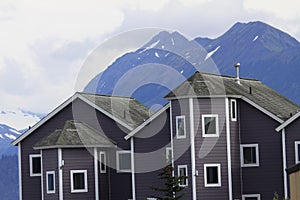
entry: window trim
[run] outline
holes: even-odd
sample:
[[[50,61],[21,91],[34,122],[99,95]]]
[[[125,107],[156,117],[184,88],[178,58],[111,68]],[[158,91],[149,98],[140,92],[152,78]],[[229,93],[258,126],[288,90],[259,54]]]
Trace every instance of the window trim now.
[[[204,183],[205,187],[220,187],[222,186],[221,181],[221,164],[204,164]],[[207,168],[209,167],[217,167],[218,169],[218,183],[214,183],[212,184],[207,182]]]
[[[46,174],[46,188],[47,194],[55,194],[56,193],[55,180],[55,171],[47,171]],[[51,175],[49,174],[53,175],[53,184],[54,188],[53,186],[54,189],[53,190],[49,190],[49,189],[48,185],[49,187],[48,180],[48,175]]]
[[[242,200],[244,200],[248,197],[255,197],[259,200],[260,200],[260,194],[245,194],[247,195],[242,195]]]
[[[259,145],[257,144],[241,144],[240,147],[240,156],[241,167],[258,167],[260,166],[259,157]],[[243,148],[246,147],[255,147],[256,151],[256,161],[258,161],[254,164],[245,164],[244,161]]]
[[[220,133],[219,135],[219,119],[218,114],[202,114],[202,136],[205,137],[219,137]],[[206,134],[205,131],[205,118],[207,117],[211,117],[209,118],[215,117],[216,119],[216,134]]]
[[[41,176],[41,173],[33,173],[33,166],[32,159],[35,158],[39,157],[42,163],[42,159],[41,154],[30,154],[29,157],[29,163],[30,167],[29,168],[30,172],[30,176],[33,177],[37,176]],[[41,171],[42,173],[42,170]]]
[[[185,139],[186,137],[186,124],[185,115],[180,115],[182,116],[176,116],[176,138],[179,139]],[[178,119],[183,119],[184,127],[184,135],[179,135],[178,132]]]
[[[81,193],[88,192],[88,185],[87,174],[87,170],[70,170],[71,182],[71,193]],[[74,189],[73,174],[77,174],[75,173],[83,173],[84,175],[84,180],[85,182],[84,181],[85,188],[83,189]]]
[[[116,151],[116,163],[117,173],[131,173],[132,171],[132,165],[131,167],[130,165],[130,169],[120,170],[119,155],[122,154],[130,154],[130,160],[131,158],[131,151],[129,150],[124,150],[120,151]],[[131,161],[130,164],[131,165]]]
[[[100,173],[106,173],[107,164],[107,160],[106,153],[105,151],[100,151],[99,154],[100,168]],[[104,164],[104,171],[102,168],[102,164]],[[103,155],[104,159],[105,160],[102,160],[102,156],[100,155]]]
[[[173,147],[166,147],[166,161],[167,163],[172,162],[172,156],[173,152],[171,151],[173,151],[172,148]]]
[[[177,168],[177,174],[179,178],[180,174],[180,169],[185,169],[186,175],[188,177],[188,170],[187,165],[178,165]],[[186,180],[186,184],[182,185],[179,181],[179,184],[177,184],[181,187],[187,187],[188,185],[188,178],[185,179]]]
[[[230,101],[230,105],[231,113],[230,111],[231,117],[231,121],[237,121],[237,103],[236,99],[231,99]],[[235,105],[235,109],[233,109],[233,102]],[[235,117],[234,119],[233,115],[234,113]]]
[[[300,141],[295,141],[295,164],[296,164],[300,163],[300,160],[298,160],[299,156],[299,151],[300,149],[298,149],[298,145],[300,145]]]

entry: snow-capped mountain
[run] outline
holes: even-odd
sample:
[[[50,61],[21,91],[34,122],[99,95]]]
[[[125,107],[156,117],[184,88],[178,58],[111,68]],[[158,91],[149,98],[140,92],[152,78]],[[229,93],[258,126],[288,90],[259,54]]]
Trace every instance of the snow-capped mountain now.
[[[4,124],[0,124],[0,157],[3,155],[13,155],[17,154],[17,148],[11,145],[11,142],[21,135],[22,133],[15,129],[11,127]]]
[[[193,40],[189,40],[177,32],[169,33],[164,31],[155,36],[143,46],[135,52],[128,53],[120,57],[103,72],[97,75],[85,88],[84,92],[93,92],[103,94],[110,94],[134,97],[142,103],[151,108],[155,107],[158,104],[162,105],[166,103],[163,97],[171,90],[193,74],[197,70],[204,72],[220,73],[230,75],[234,75],[234,64],[240,61],[241,65],[240,73],[242,77],[246,77],[257,78],[287,97],[299,104],[300,102],[300,72],[299,68],[300,58],[300,44],[296,39],[285,33],[271,26],[261,22],[252,22],[248,23],[237,23],[221,36],[215,39],[205,38],[200,37]],[[218,69],[214,68],[215,63]]]

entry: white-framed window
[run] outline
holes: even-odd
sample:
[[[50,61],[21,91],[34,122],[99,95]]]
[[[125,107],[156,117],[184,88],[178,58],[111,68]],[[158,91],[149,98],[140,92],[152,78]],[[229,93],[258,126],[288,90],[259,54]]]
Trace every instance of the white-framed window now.
[[[205,137],[219,137],[219,128],[218,115],[216,114],[204,114],[206,115],[202,115],[202,136]]]
[[[167,163],[172,161],[172,148],[170,147],[166,147],[166,161]]]
[[[260,199],[260,194],[248,194],[246,195],[242,195],[242,200],[260,200],[261,198]]]
[[[100,151],[99,154],[100,168],[100,173],[106,173],[106,167],[107,163],[106,156],[106,152],[102,151]]]
[[[255,167],[259,166],[259,149],[258,144],[242,144],[240,147],[241,162],[241,166],[244,167]]]
[[[231,109],[231,121],[237,121],[237,101],[235,99],[231,99],[230,101],[231,107],[230,105]]]
[[[117,151],[116,154],[116,160],[117,168],[117,172],[131,172],[131,152],[129,151]]]
[[[204,164],[204,179],[205,187],[221,187],[221,164]]]
[[[296,164],[300,163],[300,141],[295,141],[295,162]]]
[[[72,170],[70,171],[71,183],[71,193],[75,193],[88,192],[88,187],[87,174],[87,170]]]
[[[51,194],[55,193],[55,171],[47,171],[46,174],[46,183],[47,189],[46,187],[47,193],[47,194]]]
[[[185,120],[185,116],[176,116],[176,138],[179,139],[186,138],[186,131]]]
[[[32,154],[30,155],[29,156],[30,172],[30,176],[41,176],[41,155],[39,154]]]
[[[181,179],[179,183],[179,186],[184,187],[188,186],[188,180],[187,175],[188,177],[187,165],[178,165],[178,177],[186,177],[182,179]]]

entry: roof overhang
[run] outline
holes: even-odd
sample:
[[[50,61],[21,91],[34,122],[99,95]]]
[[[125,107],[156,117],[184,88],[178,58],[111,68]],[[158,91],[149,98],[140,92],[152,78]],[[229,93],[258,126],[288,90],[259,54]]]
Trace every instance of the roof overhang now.
[[[130,131],[134,130],[133,129],[133,128],[111,114],[104,110],[98,106],[93,102],[84,97],[79,93],[75,93],[75,94],[64,102],[59,106],[52,111],[45,117],[42,119],[32,127],[25,132],[25,133],[20,136],[15,140],[11,143],[15,146],[24,139],[41,126],[58,113],[66,107],[75,100],[78,99],[79,99],[98,110],[100,112],[104,114],[112,119]]]
[[[283,123],[275,129],[277,132],[281,131],[283,129],[294,121],[300,116],[300,112],[297,112],[297,113]]]
[[[126,140],[127,140],[134,136],[137,133],[141,130],[148,124],[159,116],[169,108],[170,108],[170,103],[167,104],[162,108],[154,114],[143,123],[128,134],[123,138]]]
[[[103,148],[115,148],[118,146],[114,145],[56,145],[52,146],[47,146],[37,147],[33,147],[34,150],[43,150],[50,149],[67,148],[96,148],[94,147]]]

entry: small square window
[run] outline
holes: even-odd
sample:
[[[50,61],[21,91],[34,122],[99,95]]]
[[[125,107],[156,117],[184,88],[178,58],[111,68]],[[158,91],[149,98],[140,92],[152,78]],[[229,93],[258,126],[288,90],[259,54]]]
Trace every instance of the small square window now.
[[[296,164],[300,163],[300,141],[295,141],[295,162]]]
[[[176,116],[176,133],[177,139],[186,138],[186,133],[185,120],[185,116]]]
[[[117,172],[131,172],[131,152],[129,151],[117,151],[117,157],[116,155],[117,161],[116,161],[117,163]]]
[[[242,195],[242,200],[260,200],[260,194],[250,194],[248,195]]]
[[[243,144],[245,145],[241,145],[241,166],[244,167],[255,167],[259,166],[259,153],[258,144]]]
[[[71,193],[75,193],[88,192],[87,177],[87,170],[72,170],[70,171],[71,179]]]
[[[41,176],[41,155],[39,154],[33,154],[35,155],[30,155],[29,157],[30,161],[29,159],[30,165],[30,176]]]
[[[184,187],[188,186],[188,182],[187,175],[188,177],[187,169],[187,165],[178,165],[178,177],[182,177],[182,178],[179,183],[179,186]]]
[[[168,163],[172,161],[172,148],[171,147],[167,147],[166,150],[166,162]]]
[[[202,129],[203,137],[219,137],[219,130],[218,115],[214,114],[215,115],[202,115]]]
[[[100,167],[100,173],[106,173],[106,163],[107,165],[106,160],[106,152],[100,151],[99,153]]]
[[[50,194],[55,193],[55,171],[47,171],[46,173],[46,177],[47,193]]]
[[[231,120],[233,121],[237,121],[237,103],[235,99],[231,99],[230,103],[231,101]]]
[[[220,187],[221,185],[221,165],[219,164],[204,164],[204,173],[205,183],[205,187]]]

